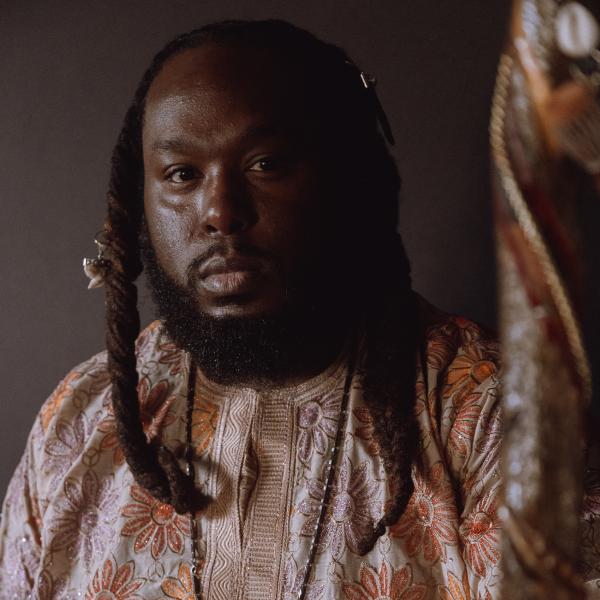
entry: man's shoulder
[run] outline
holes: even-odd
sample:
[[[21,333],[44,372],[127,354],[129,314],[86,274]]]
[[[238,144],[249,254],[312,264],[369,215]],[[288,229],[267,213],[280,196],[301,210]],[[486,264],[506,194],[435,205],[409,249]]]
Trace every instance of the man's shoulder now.
[[[468,318],[440,310],[422,298],[419,298],[419,310],[421,319],[423,335],[421,342],[422,352],[426,367],[441,374],[445,374],[454,369],[468,370],[471,375],[480,381],[496,372],[499,366],[499,346],[496,335],[491,329]]]
[[[39,413],[40,424],[43,431],[47,432],[52,422],[58,419],[70,421],[69,415],[79,414],[83,412],[97,420],[110,410],[111,380],[106,349],[71,369],[43,404]],[[141,380],[149,376],[158,364],[169,375],[175,375],[183,369],[184,355],[166,336],[161,321],[154,321],[141,331],[136,341],[136,356],[138,373]]]
[[[423,439],[435,438],[438,442],[430,447],[432,461],[443,459],[455,481],[460,483],[464,498],[468,496],[473,486],[482,480],[483,474],[495,473],[501,433],[501,416],[499,398],[499,347],[495,335],[487,328],[465,317],[445,313],[423,301],[421,308],[424,328],[417,393],[416,412],[420,419]]]

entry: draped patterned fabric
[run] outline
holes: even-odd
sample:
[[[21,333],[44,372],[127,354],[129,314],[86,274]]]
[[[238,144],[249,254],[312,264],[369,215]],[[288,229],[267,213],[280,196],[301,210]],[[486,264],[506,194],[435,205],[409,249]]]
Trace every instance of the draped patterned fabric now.
[[[586,473],[587,487],[597,489],[597,476],[591,449],[586,446],[585,420],[591,393],[590,369],[580,330],[581,298],[584,267],[577,223],[577,202],[586,178],[585,169],[600,181],[600,145],[600,113],[595,89],[584,79],[591,62],[583,55],[594,52],[594,15],[580,5],[552,0],[515,0],[508,42],[500,63],[492,115],[491,136],[496,197],[495,208],[499,270],[501,343],[503,360],[504,486],[501,520],[506,533],[503,544],[503,598],[510,600],[552,598],[558,600],[584,597],[583,580],[598,574],[598,558],[590,560],[588,552],[598,554],[600,538],[595,524],[598,507],[584,501],[584,462],[592,464]],[[579,517],[583,509],[586,516],[583,522],[583,545]]]

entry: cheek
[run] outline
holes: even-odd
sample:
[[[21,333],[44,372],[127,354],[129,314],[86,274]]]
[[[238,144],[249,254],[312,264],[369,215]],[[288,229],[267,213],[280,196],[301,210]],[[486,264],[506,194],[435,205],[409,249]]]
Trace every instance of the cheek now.
[[[181,285],[185,282],[185,249],[190,225],[188,216],[165,206],[160,204],[151,187],[144,195],[144,210],[148,231],[158,262],[171,278]]]
[[[271,204],[270,209],[263,216],[263,222],[268,236],[271,240],[271,250],[276,254],[283,269],[290,275],[307,270],[324,263],[330,254],[329,250],[333,228],[330,217],[324,213],[324,203],[328,199],[319,197],[311,190],[304,197],[299,196],[295,198],[287,197],[285,202]],[[303,190],[294,190],[298,192]]]

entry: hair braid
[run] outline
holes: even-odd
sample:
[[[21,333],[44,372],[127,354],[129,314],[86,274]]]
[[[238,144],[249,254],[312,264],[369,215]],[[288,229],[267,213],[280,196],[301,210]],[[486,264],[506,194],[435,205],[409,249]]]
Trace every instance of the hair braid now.
[[[320,108],[336,124],[330,135],[353,141],[371,194],[380,203],[378,217],[372,225],[378,239],[391,246],[398,268],[398,280],[391,289],[383,290],[369,311],[367,322],[367,356],[363,378],[366,405],[372,416],[374,429],[392,498],[372,536],[362,541],[359,548],[363,554],[369,551],[388,526],[396,522],[405,508],[413,488],[410,473],[418,442],[418,430],[414,413],[415,381],[418,329],[416,300],[411,291],[409,264],[399,238],[395,232],[400,181],[396,166],[377,128],[374,107],[368,103],[356,68],[348,69],[349,59],[343,50],[283,21],[250,21],[228,21],[208,25],[174,39],[157,54],[140,82],[113,154],[108,207],[107,232],[113,270],[106,283],[107,345],[112,382],[113,404],[119,439],[135,480],[160,501],[171,503],[178,512],[187,512],[207,499],[197,496],[192,480],[181,471],[175,458],[166,448],[147,443],[141,422],[137,394],[138,375],[136,370],[135,341],[140,329],[135,281],[141,271],[139,237],[143,208],[142,124],[145,100],[150,85],[166,61],[182,50],[199,46],[206,41],[252,45],[284,52],[311,77],[311,88],[318,89]]]
[[[108,216],[106,226],[106,238],[112,265],[105,282],[106,305],[106,344],[112,383],[112,402],[117,428],[117,435],[127,462],[137,483],[146,489],[161,502],[170,503],[180,514],[192,510],[195,493],[192,480],[182,472],[173,454],[162,446],[147,442],[141,419],[137,392],[138,376],[136,365],[135,342],[140,330],[140,323],[137,305],[137,288],[134,282],[142,271],[138,239],[140,207],[138,202],[127,201],[137,196],[139,179],[134,171],[140,168],[140,157],[136,156],[139,152],[132,140],[138,118],[138,113],[135,106],[128,111],[123,129],[113,154],[110,188],[108,195]]]
[[[378,316],[368,320],[366,333],[367,351],[364,380],[364,398],[373,422],[375,439],[379,447],[379,454],[383,464],[389,489],[390,500],[384,508],[384,512],[371,537],[361,541],[360,548],[362,555],[372,549],[377,539],[385,532],[385,528],[396,523],[405,509],[413,490],[411,468],[418,446],[419,433],[414,409],[416,365],[419,330],[417,299],[409,290],[393,290],[377,308]]]

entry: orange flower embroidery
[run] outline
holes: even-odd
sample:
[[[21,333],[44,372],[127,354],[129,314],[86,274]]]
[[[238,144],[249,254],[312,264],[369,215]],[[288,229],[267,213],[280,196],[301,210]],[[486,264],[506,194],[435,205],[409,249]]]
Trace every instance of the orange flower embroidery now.
[[[156,559],[165,553],[167,546],[170,550],[178,554],[182,554],[184,547],[184,536],[189,537],[190,533],[189,517],[177,514],[171,505],[163,503],[155,499],[144,489],[134,484],[131,488],[131,496],[136,502],[127,504],[122,510],[122,515],[129,518],[121,532],[121,536],[136,536],[134,544],[134,550],[137,554],[142,551],[150,544],[152,558]]]
[[[486,332],[481,326],[470,320],[464,317],[458,316],[452,316],[452,322],[458,327],[458,331],[462,340],[462,343],[467,345],[475,342],[481,344],[488,334]],[[488,347],[495,345],[495,343],[491,343],[486,340]]]
[[[98,395],[103,394],[103,407],[105,403],[109,403],[109,398],[106,392],[111,384],[111,376],[106,363],[100,363],[97,368],[86,372],[86,386],[87,390],[90,395]]]
[[[158,361],[160,364],[169,365],[169,375],[176,375],[182,371],[183,363],[183,352],[172,342],[165,342],[159,345],[159,349],[162,353]]]
[[[479,418],[480,426],[483,432],[478,441],[475,447],[475,451],[483,456],[483,460],[477,470],[469,473],[462,483],[462,488],[463,496],[471,494],[477,494],[476,486],[481,484],[487,480],[489,476],[499,476],[499,457],[501,438],[501,420],[500,407],[499,403],[495,403],[491,411],[482,412]],[[496,395],[497,393],[497,388],[491,388],[486,393]],[[486,405],[488,401],[482,401],[482,406]]]
[[[500,523],[497,514],[497,496],[498,488],[496,487],[485,494],[477,503],[474,510],[463,522],[460,527],[460,534],[465,543],[464,552],[465,559],[480,577],[486,577],[488,568],[497,564],[500,558]]]
[[[179,565],[177,578],[167,576],[161,585],[161,590],[170,598],[178,600],[195,600],[196,598],[194,587],[194,582],[191,568],[188,563],[183,562]]]
[[[173,415],[168,412],[175,399],[175,395],[166,399],[169,389],[169,384],[167,380],[162,380],[152,387],[149,378],[145,377],[140,382],[138,389],[138,393],[141,417],[148,441],[158,436],[160,429],[166,427],[172,423],[175,419]]]
[[[450,572],[448,572],[448,585],[440,586],[439,593],[439,598],[442,600],[471,600],[471,591],[466,568],[463,573],[462,582],[454,575]]]
[[[438,325],[428,331],[427,353],[426,361],[428,367],[438,370],[442,370],[452,359],[456,352],[458,335],[455,324],[449,321],[441,326]]]
[[[443,397],[448,398],[452,396],[452,401],[456,408],[461,404],[465,397],[471,393],[475,388],[490,376],[496,372],[496,367],[494,363],[487,359],[484,353],[484,348],[480,345],[473,344],[464,347],[463,353],[455,358],[449,366],[443,391]]]
[[[203,398],[200,399],[196,398],[192,412],[192,424],[191,428],[192,438],[192,444],[195,449],[196,456],[200,456],[208,451],[215,433],[219,414],[219,406]]]
[[[148,378],[143,378],[140,383],[138,389],[138,395],[140,406],[140,417],[148,440],[158,436],[160,429],[169,426],[176,419],[169,411],[175,399],[175,395],[165,399],[169,389],[168,380],[161,380],[152,388]],[[113,465],[121,465],[124,461],[124,455],[118,440],[117,431],[117,425],[112,406],[107,408],[107,416],[98,423],[97,427],[99,431],[106,434],[102,439],[100,446],[102,450],[113,450]]]
[[[497,451],[497,447],[501,442],[502,435],[501,422],[501,411],[499,402],[495,402],[491,411],[482,414],[483,434],[476,447],[476,451],[487,456],[492,450]],[[498,391],[495,387],[487,391],[488,396],[496,398]],[[484,400],[483,405],[488,403]]]
[[[85,600],[143,600],[142,596],[135,593],[141,588],[145,580],[142,578],[134,578],[135,566],[132,560],[117,568],[116,562],[111,559],[107,559],[104,563],[101,569],[97,570],[91,583],[86,591]]]
[[[159,328],[162,324],[160,320],[156,320],[152,322],[141,332],[136,341],[136,352],[138,355],[143,354],[147,351],[150,344],[154,335],[153,335]]]
[[[449,436],[449,451],[461,457],[467,456],[470,451],[472,446],[475,429],[477,425],[481,411],[480,401],[481,393],[475,393],[469,395],[458,408]]]
[[[81,377],[81,373],[77,372],[71,372],[62,381],[41,408],[41,422],[43,431],[46,432],[51,421],[60,408],[64,400],[72,391],[71,384],[77,379]]]
[[[392,569],[388,562],[384,560],[378,572],[368,564],[362,562],[359,573],[360,582],[354,583],[343,582],[342,589],[347,600],[421,600],[426,597],[427,587],[421,583],[413,583],[412,569],[409,563],[399,569]]]
[[[112,406],[109,406],[107,410],[108,412],[107,416],[98,423],[97,428],[99,431],[105,434],[102,439],[100,445],[101,450],[113,450],[113,465],[117,466],[123,464],[124,460],[125,460],[123,451],[120,445],[116,431],[116,420],[113,411]]]
[[[422,479],[419,472],[415,473],[415,489],[404,513],[398,522],[390,528],[390,536],[405,538],[408,555],[412,557],[422,550],[425,560],[432,562],[441,558],[442,562],[446,562],[447,554],[445,545],[455,545],[458,541],[458,535],[456,529],[457,516],[452,487],[445,474],[442,461],[433,464],[426,479]]]

